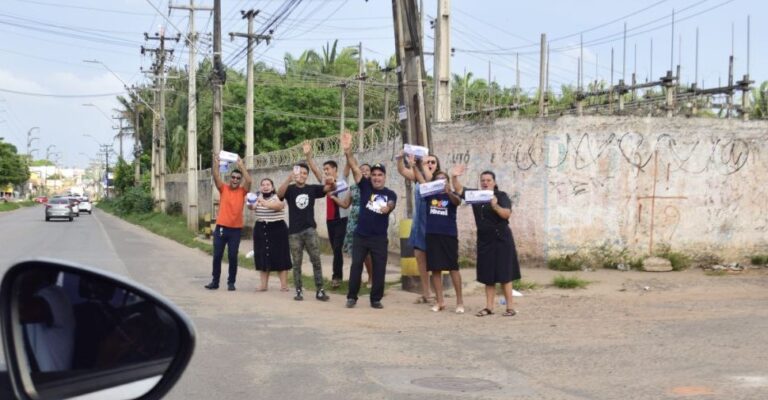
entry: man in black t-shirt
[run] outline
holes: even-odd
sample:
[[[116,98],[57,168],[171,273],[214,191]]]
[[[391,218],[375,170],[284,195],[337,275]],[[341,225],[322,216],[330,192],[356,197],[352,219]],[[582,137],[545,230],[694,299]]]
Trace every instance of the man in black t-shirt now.
[[[395,209],[397,197],[393,191],[385,187],[386,179],[386,168],[381,164],[372,164],[371,169],[371,178],[364,178],[359,168],[358,163],[351,151],[352,135],[346,131],[341,134],[341,145],[354,178],[360,190],[360,210],[357,225],[352,243],[352,258],[346,306],[350,309],[356,305],[361,282],[363,263],[369,253],[372,259],[372,285],[370,297],[371,307],[378,309],[384,308],[381,302],[384,292],[384,282],[388,251],[388,243],[387,232],[389,221],[389,214]]]
[[[327,180],[324,185],[310,185],[306,184],[309,171],[307,164],[297,164],[287,178],[279,188],[277,194],[279,199],[287,201],[289,213],[289,243],[293,267],[293,274],[296,291],[295,300],[299,301],[303,300],[302,276],[301,267],[304,249],[309,255],[313,268],[313,272],[316,289],[316,299],[322,301],[330,300],[323,288],[323,283],[319,245],[314,216],[314,210],[315,200],[322,197],[334,188],[332,180]],[[290,185],[291,181],[295,181],[295,185]]]

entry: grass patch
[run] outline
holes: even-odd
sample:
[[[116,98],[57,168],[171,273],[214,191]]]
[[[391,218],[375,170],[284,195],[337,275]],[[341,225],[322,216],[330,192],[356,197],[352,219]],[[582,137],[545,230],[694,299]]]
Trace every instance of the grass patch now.
[[[586,288],[590,282],[586,280],[581,279],[577,277],[567,277],[563,275],[559,275],[555,277],[554,276],[552,284],[557,287],[563,289],[567,289]]]
[[[666,245],[662,245],[659,250],[654,255],[658,257],[664,258],[670,261],[673,270],[678,271],[683,270],[687,268],[691,265],[691,258],[683,253],[677,252],[672,251],[670,246]]]
[[[512,282],[512,287],[517,290],[521,291],[534,290],[538,288],[538,284],[534,282],[530,281],[522,280],[516,280]]]
[[[581,270],[585,263],[583,259],[575,254],[568,254],[563,257],[559,257],[551,258],[547,261],[547,265],[549,269],[560,271],[577,271]]]
[[[17,203],[11,202],[0,202],[0,212],[3,212],[15,210],[21,208]]]
[[[752,265],[764,265],[768,264],[768,255],[754,255],[750,257],[750,261]]]
[[[476,263],[474,259],[469,258],[465,257],[460,257],[458,261],[459,268],[461,269],[470,268],[474,268],[476,267]]]

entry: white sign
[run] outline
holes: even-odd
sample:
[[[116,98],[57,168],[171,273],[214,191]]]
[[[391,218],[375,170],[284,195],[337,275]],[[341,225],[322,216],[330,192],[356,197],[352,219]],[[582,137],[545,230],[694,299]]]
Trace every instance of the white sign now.
[[[491,190],[467,190],[464,192],[464,196],[466,203],[473,204],[490,203],[495,193]]]
[[[229,152],[222,150],[221,150],[219,154],[220,161],[223,162],[233,163],[238,161],[239,156],[235,153]]]
[[[444,192],[445,190],[446,180],[444,179],[437,180],[421,184],[420,184],[419,188],[421,197],[426,197]]]
[[[334,190],[331,194],[337,195],[348,190],[349,186],[345,180],[340,180],[336,182],[336,185]]]
[[[405,105],[400,105],[398,108],[398,112],[399,120],[402,121],[407,119],[408,114],[407,109]]]
[[[415,158],[420,159],[429,155],[429,150],[427,147],[408,144],[404,144],[404,153],[409,155],[413,155]]]

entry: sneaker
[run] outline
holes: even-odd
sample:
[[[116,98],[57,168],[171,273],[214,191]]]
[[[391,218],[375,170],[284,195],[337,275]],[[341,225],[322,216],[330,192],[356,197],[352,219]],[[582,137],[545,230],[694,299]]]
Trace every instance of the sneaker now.
[[[357,300],[353,299],[347,299],[346,304],[346,308],[354,308],[357,302]]]
[[[214,282],[210,282],[210,283],[204,286],[207,289],[211,290],[215,290],[219,288],[219,287],[218,283]]]
[[[302,301],[303,299],[303,292],[301,289],[297,289],[296,291],[296,295],[294,296],[294,300],[298,301]]]
[[[228,286],[228,291],[235,291],[236,289],[235,284],[233,283],[229,283]]]
[[[327,301],[331,298],[324,292],[324,289],[321,289],[317,291],[316,295],[316,299],[320,301]]]
[[[383,307],[382,303],[379,301],[374,301],[376,302],[371,302],[371,307],[377,309],[382,309]]]

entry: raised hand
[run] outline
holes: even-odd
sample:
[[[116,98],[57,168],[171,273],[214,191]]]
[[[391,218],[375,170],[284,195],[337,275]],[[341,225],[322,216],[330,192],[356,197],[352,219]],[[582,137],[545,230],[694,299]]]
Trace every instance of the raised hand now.
[[[465,173],[466,169],[466,165],[464,164],[457,164],[452,167],[451,171],[451,175],[454,176],[461,176]]]
[[[238,157],[236,164],[241,171],[245,170],[245,167],[244,162],[242,158]]]
[[[342,151],[346,153],[347,152],[351,149],[352,140],[352,136],[350,132],[345,130],[341,133],[340,142],[341,147]]]
[[[409,155],[406,155],[408,163],[408,166],[412,168],[416,166],[416,162],[415,155],[411,154],[407,154]]]
[[[310,141],[309,140],[305,140],[302,146],[303,154],[308,157],[311,155],[312,151],[312,146]]]
[[[219,153],[213,152],[213,157],[214,163],[217,167],[220,161],[220,158],[218,154]]]

